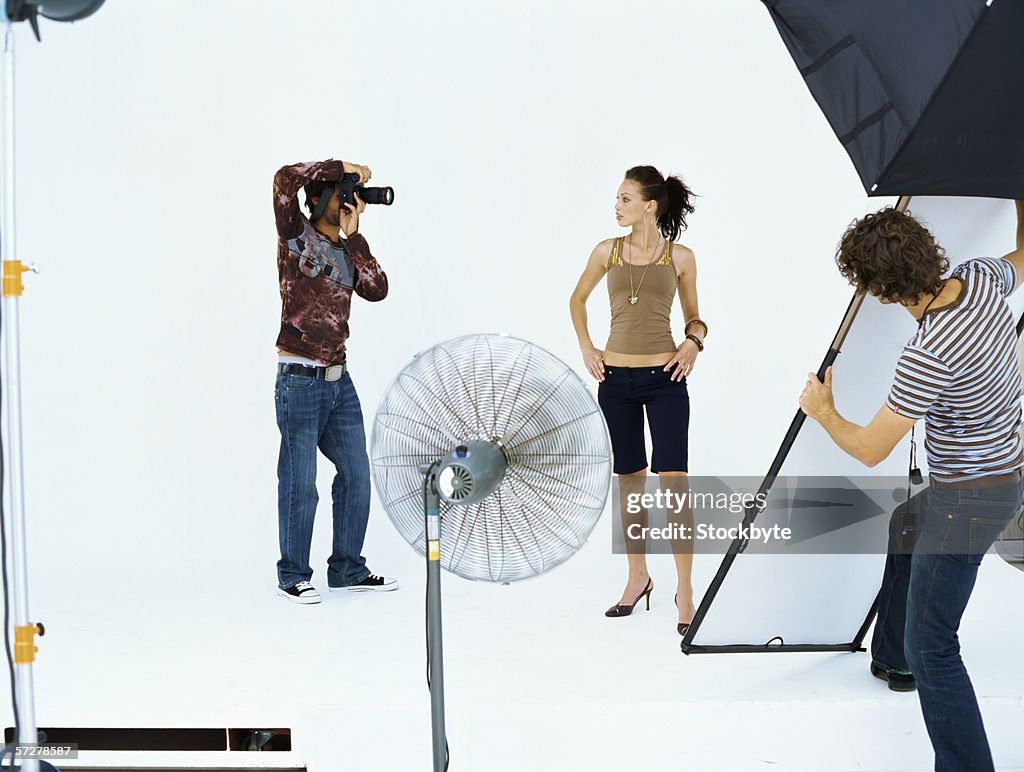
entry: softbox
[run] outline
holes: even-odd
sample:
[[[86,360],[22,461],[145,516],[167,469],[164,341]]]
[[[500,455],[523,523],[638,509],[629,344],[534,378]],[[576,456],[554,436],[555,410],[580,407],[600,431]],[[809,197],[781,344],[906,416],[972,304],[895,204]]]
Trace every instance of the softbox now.
[[[1024,108],[1019,97],[1024,89],[1024,2],[1008,0],[763,0],[804,80],[854,164],[868,195],[1024,197]]]

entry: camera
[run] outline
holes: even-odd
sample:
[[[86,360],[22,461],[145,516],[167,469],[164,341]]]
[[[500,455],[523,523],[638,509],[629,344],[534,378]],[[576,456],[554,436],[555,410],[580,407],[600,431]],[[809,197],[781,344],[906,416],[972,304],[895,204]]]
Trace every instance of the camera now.
[[[346,204],[355,204],[355,195],[358,194],[359,198],[367,204],[373,204],[392,205],[394,198],[394,192],[392,187],[371,187],[360,184],[358,175],[353,173],[344,173],[337,184],[337,189],[342,207]]]

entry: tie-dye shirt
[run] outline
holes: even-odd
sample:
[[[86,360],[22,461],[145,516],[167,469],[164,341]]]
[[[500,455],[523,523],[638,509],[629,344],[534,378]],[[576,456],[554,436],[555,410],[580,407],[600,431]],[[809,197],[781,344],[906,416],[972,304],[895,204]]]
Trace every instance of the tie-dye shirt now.
[[[297,194],[304,184],[313,180],[337,181],[343,172],[342,161],[329,160],[284,166],[275,174],[273,186],[274,207],[278,239],[277,259],[282,303],[281,325],[277,343],[279,349],[329,364],[345,363],[345,346],[349,333],[349,322],[352,292],[369,301],[381,301],[388,293],[387,277],[371,253],[365,239],[358,232],[347,239],[334,242],[316,230],[300,209]]]

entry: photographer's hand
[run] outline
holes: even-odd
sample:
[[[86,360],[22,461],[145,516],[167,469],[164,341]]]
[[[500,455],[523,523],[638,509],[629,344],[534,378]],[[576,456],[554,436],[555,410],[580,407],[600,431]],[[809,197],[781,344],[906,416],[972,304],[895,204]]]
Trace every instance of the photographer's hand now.
[[[820,381],[815,373],[809,373],[805,387],[799,398],[799,405],[806,415],[815,420],[822,422],[828,414],[836,412],[832,388],[832,366],[826,368],[824,381]]]
[[[339,214],[340,227],[346,238],[350,237],[357,232],[358,228],[359,215],[365,210],[366,204],[355,194],[356,205],[344,203],[343,209]]]
[[[360,184],[364,184],[369,181],[372,175],[371,171],[368,166],[351,163],[346,161],[342,161],[343,169],[344,172],[350,174],[355,174],[358,176]]]

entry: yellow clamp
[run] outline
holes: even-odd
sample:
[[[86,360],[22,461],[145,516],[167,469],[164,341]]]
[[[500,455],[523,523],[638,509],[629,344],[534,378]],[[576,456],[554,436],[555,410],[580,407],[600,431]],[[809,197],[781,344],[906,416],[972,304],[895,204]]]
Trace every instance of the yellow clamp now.
[[[3,297],[14,296],[19,296],[23,293],[24,287],[22,281],[22,274],[30,269],[18,260],[3,260],[2,293]]]
[[[31,664],[35,659],[35,653],[39,650],[35,645],[35,634],[43,635],[43,625],[35,624],[15,626],[14,660],[16,664]]]

